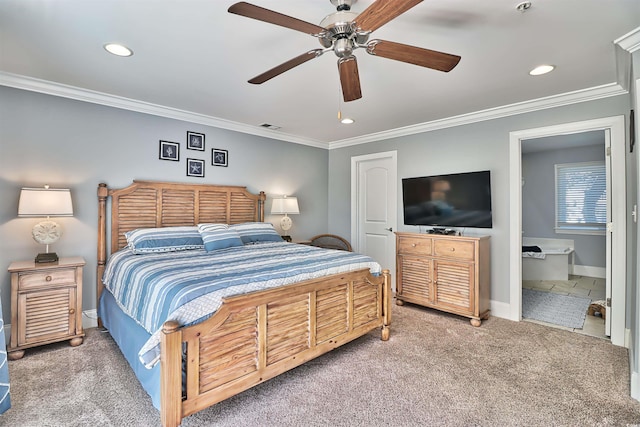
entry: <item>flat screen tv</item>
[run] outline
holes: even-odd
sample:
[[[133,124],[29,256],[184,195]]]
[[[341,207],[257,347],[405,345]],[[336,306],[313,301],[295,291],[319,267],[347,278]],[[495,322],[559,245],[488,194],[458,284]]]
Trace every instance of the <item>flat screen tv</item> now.
[[[402,182],[404,217],[404,224],[411,225],[433,226],[438,228],[459,227],[492,228],[491,192],[490,171],[482,171],[410,178],[403,178]]]

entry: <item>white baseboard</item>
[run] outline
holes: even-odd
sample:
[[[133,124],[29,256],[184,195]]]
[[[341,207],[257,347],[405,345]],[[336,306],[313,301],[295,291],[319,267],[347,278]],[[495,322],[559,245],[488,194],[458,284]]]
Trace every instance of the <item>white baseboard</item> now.
[[[631,398],[640,401],[640,373],[632,371],[631,370],[630,385],[630,394]]]
[[[579,265],[573,265],[573,274],[583,276],[592,277],[606,279],[606,268],[602,267],[589,266]]]
[[[633,361],[634,357],[633,356],[634,341],[630,329],[625,329],[625,345],[628,350],[629,348],[629,358],[630,380],[630,396],[634,399],[640,401],[640,373],[634,370]]]
[[[509,320],[520,320],[518,319],[511,319],[511,314],[510,305],[511,304],[492,300],[491,299],[490,304],[491,315],[496,317],[503,318]]]
[[[97,327],[97,309],[83,311],[82,322],[83,329],[92,328]],[[11,329],[12,324],[5,324],[4,327],[5,341],[7,344],[10,343]]]
[[[83,329],[92,328],[94,328],[98,326],[97,319],[97,310],[95,309],[91,309],[93,310],[89,310],[83,311],[83,315],[82,319]]]

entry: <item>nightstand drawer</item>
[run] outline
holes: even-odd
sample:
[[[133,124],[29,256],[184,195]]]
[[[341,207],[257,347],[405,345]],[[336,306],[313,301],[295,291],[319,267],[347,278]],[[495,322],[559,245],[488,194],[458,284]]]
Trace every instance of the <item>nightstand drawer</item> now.
[[[61,269],[42,271],[31,273],[21,273],[18,280],[19,290],[22,291],[32,289],[49,287],[50,286],[71,285],[75,284],[76,280],[75,274],[77,269],[73,268],[68,268],[66,269]]]

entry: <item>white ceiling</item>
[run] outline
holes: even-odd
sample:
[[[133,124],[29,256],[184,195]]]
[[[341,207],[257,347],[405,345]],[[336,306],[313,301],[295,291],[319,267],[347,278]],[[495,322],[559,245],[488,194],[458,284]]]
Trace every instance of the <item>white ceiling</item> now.
[[[335,56],[330,51],[261,85],[250,85],[246,80],[320,45],[314,37],[293,30],[226,13],[233,0],[1,0],[0,5],[0,84],[125,107],[311,145],[331,147],[349,141],[366,141],[387,133],[497,108],[572,93],[618,91],[614,40],[640,27],[640,0],[531,0],[533,6],[525,13],[516,10],[517,0],[426,0],[374,32],[372,37],[460,55],[463,59],[449,74],[388,59],[372,57],[361,49],[356,50],[363,96],[360,100],[342,104]],[[249,2],[315,24],[336,10],[329,0],[255,0]],[[133,57],[121,58],[106,53],[102,47],[107,42],[121,42],[135,51]],[[558,66],[554,72],[534,78],[527,71],[544,62]],[[338,109],[357,120],[353,125],[341,125],[337,119]],[[362,12],[374,0],[358,0],[351,11]],[[276,132],[258,127],[264,122],[281,127]],[[545,106],[545,100],[530,105]]]

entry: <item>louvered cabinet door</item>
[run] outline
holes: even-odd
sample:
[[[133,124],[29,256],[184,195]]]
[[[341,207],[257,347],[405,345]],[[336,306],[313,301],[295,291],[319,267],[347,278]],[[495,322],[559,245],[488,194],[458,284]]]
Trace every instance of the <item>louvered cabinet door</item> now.
[[[85,260],[80,257],[59,258],[58,263],[35,263],[31,261],[14,262],[8,267],[11,274],[11,337],[8,352],[9,359],[14,360],[22,358],[25,349],[36,346],[66,340],[73,346],[82,344],[84,335],[82,325],[82,277]]]
[[[475,294],[474,289],[475,285],[474,280],[474,264],[459,262],[436,260],[434,261],[435,293],[434,298],[435,304],[443,308],[447,308],[451,311],[463,315],[474,315],[474,302]]]
[[[432,260],[427,257],[419,257],[411,255],[399,255],[397,263],[397,290],[396,297],[400,300],[425,305],[430,305],[433,299]]]
[[[47,291],[34,291],[18,294],[19,313],[24,313],[24,320],[18,323],[18,337],[19,345],[26,345],[53,340],[62,339],[75,333],[75,288],[68,287]]]

